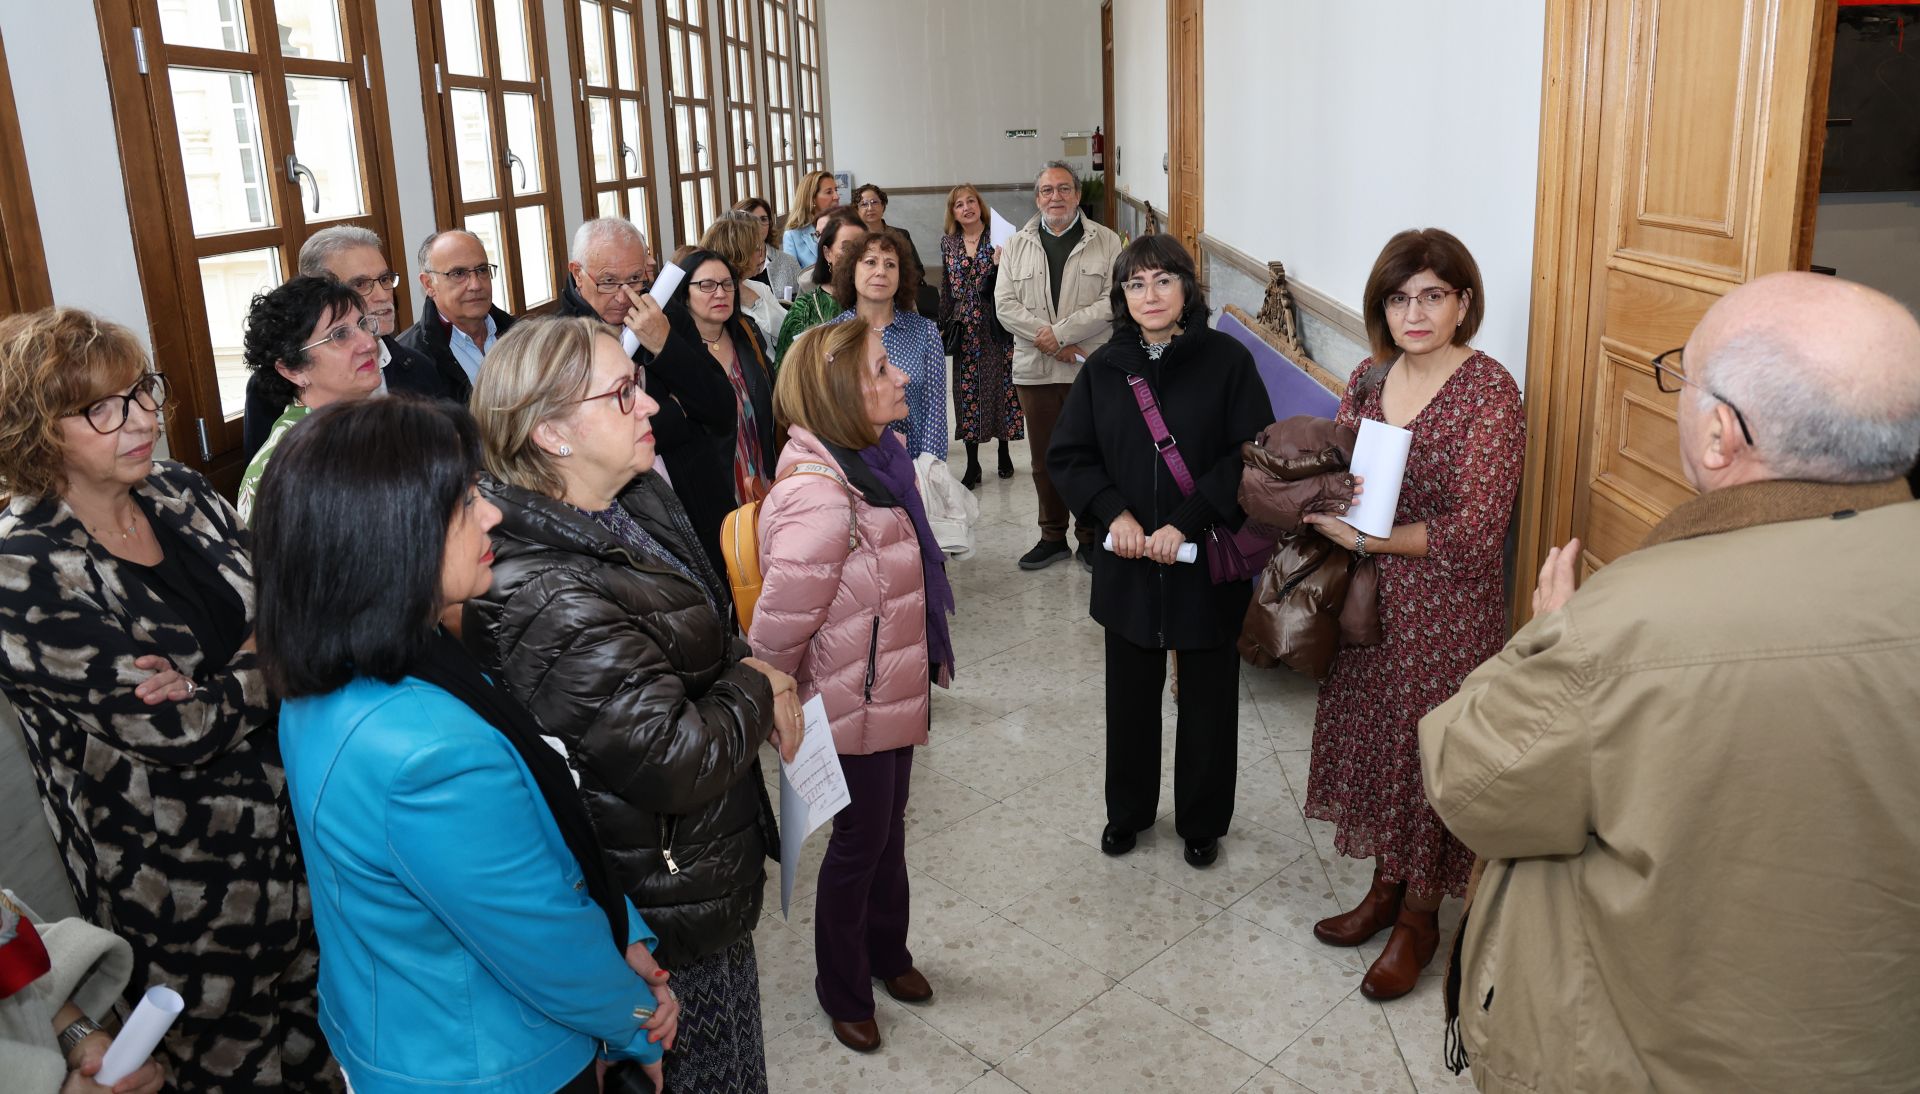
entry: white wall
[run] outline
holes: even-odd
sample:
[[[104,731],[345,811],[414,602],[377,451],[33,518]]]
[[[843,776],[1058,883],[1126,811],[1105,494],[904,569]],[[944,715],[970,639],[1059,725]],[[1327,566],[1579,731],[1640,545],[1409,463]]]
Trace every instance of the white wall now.
[[[1524,382],[1536,196],[1545,9],[1535,0],[1487,0],[1466,6],[1390,0],[1364,5],[1331,4],[1313,0],[1212,0],[1205,6],[1205,232],[1261,260],[1284,260],[1291,278],[1357,310],[1372,260],[1392,233],[1410,227],[1442,227],[1462,238],[1480,265],[1487,290],[1486,320],[1475,342]]]
[[[1838,276],[1876,288],[1895,297],[1911,309],[1920,312],[1920,191],[1821,194],[1812,260],[1816,264],[1834,267]]]
[[[1168,53],[1167,0],[1113,0],[1113,24],[1115,48],[1115,124],[1110,147],[1117,155],[1116,190],[1153,205],[1164,214],[1168,206],[1168,177],[1162,162],[1169,150],[1168,109]]]

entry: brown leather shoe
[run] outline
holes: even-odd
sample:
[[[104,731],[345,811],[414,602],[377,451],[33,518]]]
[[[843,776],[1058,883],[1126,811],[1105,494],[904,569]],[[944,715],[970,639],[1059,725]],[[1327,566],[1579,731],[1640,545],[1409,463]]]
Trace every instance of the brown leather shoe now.
[[[1400,913],[1405,892],[1405,882],[1383,882],[1378,865],[1369,891],[1357,907],[1350,911],[1318,921],[1313,930],[1315,937],[1325,944],[1338,947],[1356,947],[1370,940],[1381,930],[1393,925]]]
[[[879,1049],[882,1042],[876,1022],[872,1019],[849,1022],[833,1020],[831,1026],[836,1039],[846,1047],[860,1053],[870,1053]]]
[[[920,1003],[930,1001],[933,996],[933,990],[923,974],[911,966],[907,971],[898,976],[881,980],[888,994],[895,1000],[906,1003]]]
[[[1378,1002],[1403,997],[1416,987],[1422,970],[1430,963],[1438,948],[1439,936],[1437,909],[1423,912],[1403,905],[1386,945],[1363,979],[1360,990],[1363,995]]]

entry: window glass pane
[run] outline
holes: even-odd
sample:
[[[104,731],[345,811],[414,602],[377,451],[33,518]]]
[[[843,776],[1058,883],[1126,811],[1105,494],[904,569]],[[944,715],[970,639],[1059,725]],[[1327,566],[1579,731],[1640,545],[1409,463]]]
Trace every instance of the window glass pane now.
[[[542,173],[543,164],[534,95],[522,93],[509,93],[504,96],[505,134],[506,148],[514,194],[538,193],[545,189]]]
[[[500,79],[527,82],[532,80],[525,7],[522,0],[495,0],[494,6],[499,52]]]
[[[610,190],[597,193],[597,215],[601,217],[614,217],[620,215],[620,207],[619,192]]]
[[[674,138],[676,153],[675,164],[678,170],[687,170],[694,161],[690,108],[684,105],[674,107]]]
[[[706,38],[702,35],[687,35],[688,62],[691,70],[687,94],[695,98],[704,98],[709,96],[708,73],[709,60],[706,49]]]
[[[672,19],[683,19],[685,14],[682,0],[667,0],[666,8],[668,17]]]
[[[281,51],[284,56],[336,61],[345,60],[346,56],[342,37],[338,0],[275,0],[274,9]]]
[[[241,0],[166,0],[160,11],[162,41],[168,44],[230,50],[244,50],[248,48],[245,24],[245,13]]]
[[[602,6],[593,0],[581,0],[580,15],[584,53],[583,64],[585,79],[589,85],[604,87],[609,84],[606,66],[606,45]]]
[[[636,90],[639,85],[633,43],[633,21],[629,14],[616,10],[613,19],[613,34],[615,70],[619,86],[623,90]]]
[[[701,104],[693,109],[695,150],[694,170],[703,172],[713,168],[713,151],[711,145],[712,123],[709,109]]]
[[[685,32],[669,28],[668,35],[669,58],[666,71],[663,75],[667,82],[669,91],[674,95],[685,95],[688,84],[685,54]]]
[[[700,228],[702,223],[700,198],[698,182],[687,179],[680,184],[680,200],[682,221],[680,227],[684,239],[697,240],[701,234]]]
[[[263,153],[259,114],[251,76],[245,73],[176,67],[169,70],[173,107],[186,181],[192,222],[196,236],[268,226],[275,222]]]
[[[627,190],[628,219],[638,227],[650,242],[650,246],[656,250],[656,261],[664,261],[657,253],[659,241],[655,234],[645,188],[635,187]]]
[[[634,100],[622,100],[620,104],[623,143],[622,150],[622,166],[627,178],[640,178],[645,176],[645,164],[640,153],[645,137],[639,107]]]
[[[493,198],[496,192],[495,169],[487,98],[483,91],[455,87],[449,93],[459,174],[460,198],[463,202]]]
[[[367,211],[349,81],[339,79],[289,77],[287,83],[296,159],[312,176],[300,175],[301,196],[308,218],[329,219],[359,215]]]
[[[448,72],[455,75],[485,76],[478,19],[474,0],[439,0],[445,29],[445,61]]]
[[[495,306],[511,311],[512,307],[508,290],[510,281],[506,255],[502,242],[500,214],[492,212],[466,216],[463,227],[480,240],[490,262],[502,266],[493,279],[492,295]]]
[[[616,178],[613,125],[610,103],[605,97],[593,96],[588,99],[589,128],[594,180],[598,182],[611,181]]]
[[[541,204],[517,208],[516,217],[524,296],[523,309],[535,307],[552,299],[554,295],[553,280],[554,273],[549,234],[547,230],[547,210]]]
[[[279,284],[282,279],[277,247],[203,257],[198,263],[209,324],[216,380],[220,395],[220,412],[222,419],[243,413],[248,370],[243,357],[244,326],[253,295]]]

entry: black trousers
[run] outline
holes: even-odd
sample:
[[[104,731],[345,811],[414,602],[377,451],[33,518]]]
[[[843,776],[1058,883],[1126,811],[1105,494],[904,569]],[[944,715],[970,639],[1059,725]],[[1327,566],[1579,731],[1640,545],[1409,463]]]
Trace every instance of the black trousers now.
[[[1237,715],[1239,692],[1239,658],[1232,643],[1210,649],[1179,650],[1179,684],[1174,775],[1176,832],[1185,840],[1217,839],[1225,834],[1231,821],[1236,781]],[[1109,823],[1139,832],[1151,827],[1158,812],[1162,723],[1160,698],[1166,679],[1167,651],[1137,646],[1107,629],[1105,690],[1107,721],[1106,799]]]

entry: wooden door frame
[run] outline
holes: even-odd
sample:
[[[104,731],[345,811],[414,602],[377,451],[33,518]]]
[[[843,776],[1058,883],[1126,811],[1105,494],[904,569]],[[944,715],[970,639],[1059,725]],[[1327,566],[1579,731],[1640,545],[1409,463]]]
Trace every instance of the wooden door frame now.
[[[1179,177],[1179,136],[1185,104],[1182,89],[1184,72],[1180,60],[1179,17],[1182,3],[1190,4],[1200,31],[1200,64],[1204,67],[1204,0],[1167,0],[1168,43],[1168,160],[1167,171],[1169,186],[1166,231],[1177,239],[1187,233],[1196,240],[1204,228],[1204,172],[1205,152],[1204,129],[1204,90],[1188,110],[1197,148],[1195,178],[1195,224],[1188,226],[1181,219]],[[1203,73],[1198,83],[1204,88]]]
[[[0,151],[6,162],[0,162],[0,240],[5,246],[0,261],[4,266],[5,295],[0,298],[0,311],[28,312],[51,306],[54,302],[44,255],[43,238],[40,231],[11,76],[3,44],[0,44]]]
[[[1102,222],[1110,227],[1116,223],[1116,204],[1115,183],[1117,152],[1115,133],[1115,88],[1114,59],[1115,49],[1112,0],[1102,0],[1101,10],[1102,88],[1102,116],[1104,141],[1107,147],[1103,149],[1103,183]]]

